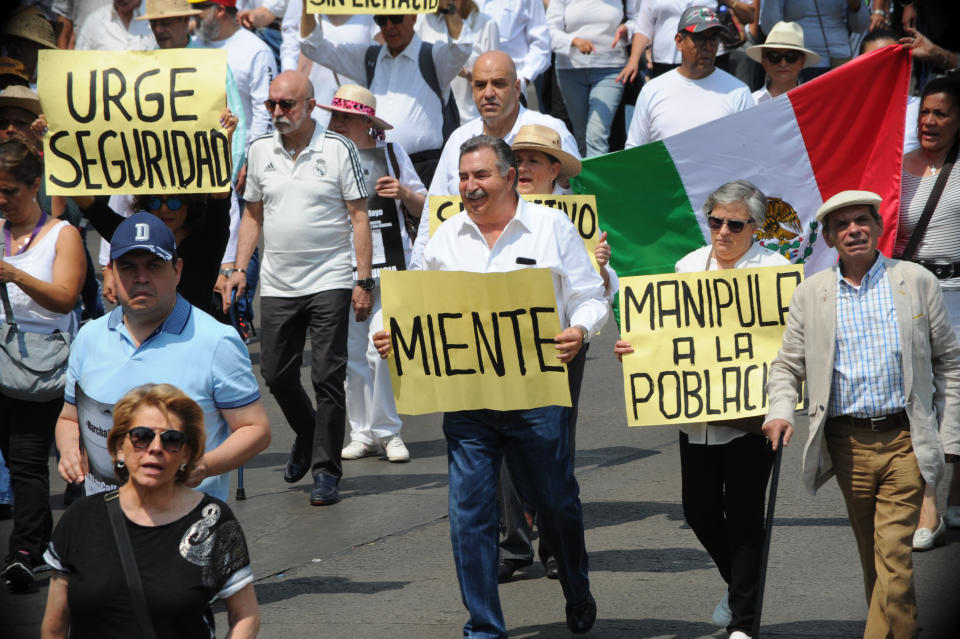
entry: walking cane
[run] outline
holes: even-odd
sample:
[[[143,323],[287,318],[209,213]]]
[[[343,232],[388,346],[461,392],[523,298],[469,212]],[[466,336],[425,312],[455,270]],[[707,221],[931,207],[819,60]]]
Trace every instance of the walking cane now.
[[[765,581],[773,524],[776,500],[783,448],[783,433],[781,432],[776,450],[772,472],[766,516],[757,594],[751,638],[759,639],[762,608],[764,595]]]
[[[237,475],[238,483],[236,491],[235,499],[238,501],[242,501],[246,498],[245,494],[244,483],[244,470],[242,465],[237,468]]]

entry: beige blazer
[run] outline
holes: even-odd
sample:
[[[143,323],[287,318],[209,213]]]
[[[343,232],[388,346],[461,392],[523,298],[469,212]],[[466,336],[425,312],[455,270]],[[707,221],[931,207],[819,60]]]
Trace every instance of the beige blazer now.
[[[960,454],[960,345],[949,321],[937,280],[930,272],[915,263],[884,258],[899,326],[902,355],[904,393],[913,447],[922,474],[927,484],[936,485],[944,470],[944,453]],[[802,477],[806,487],[812,494],[833,475],[833,466],[824,442],[824,426],[830,394],[835,355],[837,266],[817,273],[803,282],[794,293],[780,351],[771,365],[766,387],[769,405],[766,421],[777,418],[794,423],[794,412],[802,380],[807,382],[809,430],[803,452]]]

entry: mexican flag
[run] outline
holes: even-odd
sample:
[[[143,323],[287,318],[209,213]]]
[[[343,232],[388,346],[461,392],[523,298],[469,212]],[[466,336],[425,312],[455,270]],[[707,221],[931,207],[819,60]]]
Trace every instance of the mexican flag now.
[[[892,45],[856,59],[769,102],[657,142],[583,161],[583,171],[572,182],[575,193],[596,194],[601,228],[607,231],[612,251],[611,264],[620,276],[672,272],[678,259],[709,242],[710,235],[702,207],[707,196],[719,186],[733,179],[746,179],[758,187],[769,199],[766,222],[756,233],[758,242],[787,256],[794,263],[804,263],[807,275],[836,263],[836,252],[826,246],[814,214],[823,202],[841,190],[860,189],[873,191],[885,198],[881,211],[885,226],[879,249],[890,256],[896,239],[905,117],[910,70],[910,53]]]

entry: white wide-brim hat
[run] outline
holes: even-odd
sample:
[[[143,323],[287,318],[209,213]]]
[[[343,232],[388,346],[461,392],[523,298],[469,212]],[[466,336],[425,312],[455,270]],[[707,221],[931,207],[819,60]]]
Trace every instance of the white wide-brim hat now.
[[[193,8],[188,0],[146,0],[145,5],[145,10],[143,15],[133,19],[139,21],[198,15],[204,12],[197,9]]]
[[[560,136],[558,132],[549,126],[534,124],[521,126],[511,147],[514,151],[523,150],[539,151],[556,159],[561,164],[558,178],[569,178],[579,174],[582,167],[581,161],[571,154],[563,150]]]
[[[804,68],[817,64],[822,57],[809,49],[804,48],[804,35],[802,27],[797,22],[782,21],[775,24],[768,35],[764,44],[751,46],[746,51],[747,56],[758,63],[762,62],[762,55],[763,49],[785,49],[803,52],[805,56]]]
[[[371,121],[374,128],[385,130],[391,130],[393,126],[375,116],[376,108],[376,98],[369,90],[358,85],[342,85],[337,90],[330,105],[316,105],[320,108],[331,111],[366,115]]]

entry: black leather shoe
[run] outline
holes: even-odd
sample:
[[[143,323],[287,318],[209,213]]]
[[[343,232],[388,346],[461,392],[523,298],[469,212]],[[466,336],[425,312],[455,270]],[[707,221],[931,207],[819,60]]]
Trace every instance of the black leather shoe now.
[[[585,634],[592,628],[596,620],[597,614],[597,606],[594,597],[588,591],[587,598],[583,601],[576,604],[567,604],[565,610],[568,629],[574,634]]]
[[[328,475],[319,475],[314,480],[314,487],[310,496],[310,503],[314,506],[322,506],[335,504],[340,501],[338,490],[338,480]]]
[[[299,441],[295,441],[286,465],[284,476],[285,483],[295,483],[301,480],[311,468],[311,452],[309,447],[303,446],[299,446]]]
[[[513,559],[500,559],[498,562],[498,583],[504,583],[510,580],[515,572],[520,569],[531,565],[532,561],[524,561]]]
[[[558,564],[556,558],[550,555],[544,562],[544,566],[545,574],[547,578],[555,580],[559,578]]]

